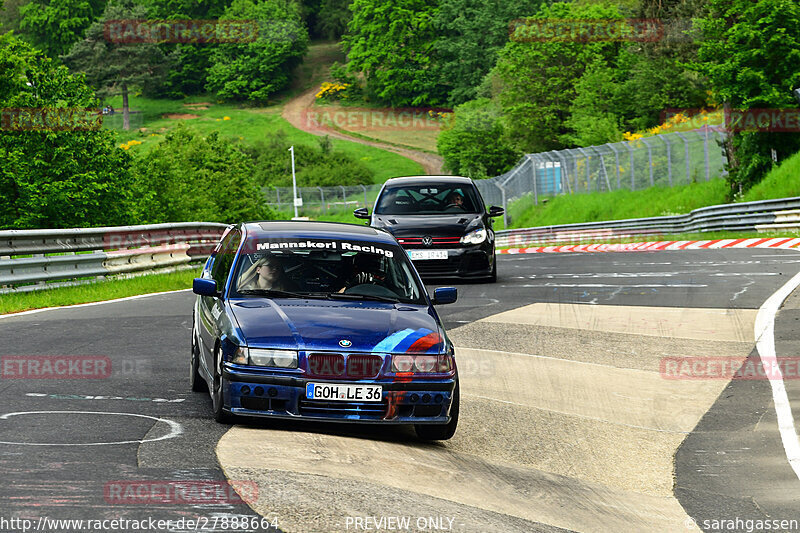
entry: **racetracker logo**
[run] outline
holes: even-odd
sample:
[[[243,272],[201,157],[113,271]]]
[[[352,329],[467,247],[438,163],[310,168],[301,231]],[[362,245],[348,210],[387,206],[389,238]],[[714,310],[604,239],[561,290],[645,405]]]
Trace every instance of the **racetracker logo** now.
[[[106,356],[64,356],[1,356],[0,361],[0,378],[5,379],[105,379],[111,376],[112,366],[110,358]]]
[[[800,132],[800,109],[788,108],[769,108],[735,109],[729,108],[721,111],[725,129],[732,132]],[[686,131],[698,129],[708,125],[714,118],[704,109],[667,109],[661,112],[661,123],[671,122],[673,126],[669,131]]]
[[[680,380],[712,380],[716,379],[729,380],[785,380],[800,379],[800,357],[788,357],[780,358],[775,362],[766,365],[758,359],[735,357],[667,357],[660,360],[660,373],[663,379]]]
[[[217,240],[222,232],[218,230],[200,231],[193,229],[170,229],[170,230],[138,231],[107,233],[103,235],[103,244],[106,250],[115,250],[145,247],[173,247],[177,249],[184,248],[188,242],[197,240],[202,238],[207,239]]]
[[[318,128],[323,127],[344,129],[350,131],[371,132],[410,130],[425,130],[438,131],[441,126],[440,118],[446,115],[447,110],[437,109],[388,109],[384,110],[364,109],[339,109],[327,111],[318,111],[307,109],[303,111],[303,121],[307,128]]]
[[[661,40],[664,35],[664,25],[659,19],[599,19],[595,20],[561,19],[550,18],[540,19],[527,18],[510,21],[509,30],[510,40],[518,42],[577,42],[581,43],[596,42],[618,42],[622,41],[645,42],[655,42]]]
[[[111,481],[106,483],[104,487],[104,500],[111,505],[120,504],[124,505],[137,504],[149,505],[154,504],[252,504],[258,500],[258,487],[255,482],[247,481],[228,481],[208,480],[186,481],[171,480],[151,481]]]
[[[38,131],[45,132],[72,131],[97,131],[101,129],[103,117],[100,109],[92,108],[29,108],[4,108],[0,110],[0,130],[14,132]]]
[[[195,44],[218,43],[247,43],[255,41],[259,34],[259,24],[253,20],[152,20],[129,19],[125,20],[108,20],[104,26],[104,37],[109,42],[122,44],[161,43],[191,43]]]

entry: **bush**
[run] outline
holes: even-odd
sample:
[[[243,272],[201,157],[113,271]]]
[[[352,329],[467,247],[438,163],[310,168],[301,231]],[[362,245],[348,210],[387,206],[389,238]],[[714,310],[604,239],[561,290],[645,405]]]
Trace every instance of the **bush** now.
[[[506,140],[505,134],[501,121],[499,106],[485,98],[466,103],[456,107],[453,115],[446,119],[446,125],[442,130],[437,141],[437,150],[444,157],[447,168],[456,174],[479,178],[500,174],[511,168],[521,155],[514,150]]]
[[[141,195],[142,217],[150,223],[190,221],[203,221],[233,223],[247,220],[271,218],[272,214],[263,202],[260,189],[253,177],[252,161],[242,152],[223,139],[215,131],[206,137],[180,124],[154,149],[147,155],[135,161],[137,188]]]
[[[373,184],[373,174],[364,164],[345,153],[334,151],[331,146],[330,140],[327,136],[319,139],[320,147],[306,145],[294,145],[297,186],[328,186]],[[280,130],[266,141],[261,141],[251,146],[243,148],[253,162],[255,181],[262,186],[292,186],[291,163],[291,156],[288,150],[290,144],[284,131]]]

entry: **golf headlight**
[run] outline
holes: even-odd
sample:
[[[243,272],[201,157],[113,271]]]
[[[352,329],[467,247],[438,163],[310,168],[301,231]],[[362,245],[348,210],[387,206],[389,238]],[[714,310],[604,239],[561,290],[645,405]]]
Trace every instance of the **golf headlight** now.
[[[298,367],[298,355],[296,351],[288,350],[278,350],[254,348],[249,348],[249,357],[251,364],[259,366],[285,368],[289,368],[293,369]]]
[[[475,230],[468,233],[459,240],[463,244],[481,244],[486,240],[487,236],[487,232],[485,228],[480,228]]]

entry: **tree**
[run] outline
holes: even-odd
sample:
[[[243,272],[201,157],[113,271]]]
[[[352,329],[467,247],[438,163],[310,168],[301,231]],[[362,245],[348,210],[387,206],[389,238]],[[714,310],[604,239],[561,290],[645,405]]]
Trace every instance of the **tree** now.
[[[339,39],[347,30],[348,26],[353,14],[350,8],[353,0],[322,0],[319,13],[314,24],[314,28],[317,35],[329,39]]]
[[[50,119],[59,118],[69,129],[58,131],[42,123],[19,123],[22,127],[14,127],[8,114],[3,117],[3,127],[0,135],[0,190],[0,228],[47,228],[129,224],[137,222],[133,214],[135,200],[129,177],[129,155],[116,147],[114,132],[106,130],[92,130],[69,118],[70,110],[97,106],[93,91],[85,83],[82,76],[71,75],[66,67],[56,65],[31,46],[10,34],[0,36],[0,109],[13,108],[35,114],[47,113]]]
[[[446,100],[445,90],[437,84],[432,54],[436,37],[434,22],[438,2],[421,0],[398,0],[390,2],[383,0],[354,0],[352,5],[353,17],[348,26],[348,32],[343,38],[343,45],[349,59],[348,68],[351,72],[363,72],[368,94],[380,101],[393,107],[426,105],[434,106],[443,104]]]
[[[506,138],[501,119],[499,106],[491,100],[484,98],[465,103],[455,108],[454,113],[447,121],[447,125],[440,132],[437,142],[437,150],[444,157],[447,168],[456,174],[469,176],[475,178],[483,178],[500,174],[511,168],[521,155],[512,148]]]
[[[101,96],[121,92],[123,103],[123,129],[130,129],[128,97],[129,88],[133,86],[147,88],[161,84],[169,66],[166,58],[157,45],[153,43],[125,42],[124,33],[121,39],[107,39],[103,30],[110,21],[138,19],[147,19],[147,11],[144,6],[132,4],[130,0],[118,0],[108,4],[100,20],[90,25],[85,39],[76,43],[63,59],[71,69],[84,72],[90,83],[96,87]]]
[[[563,135],[569,132],[564,123],[569,117],[569,109],[576,95],[576,82],[580,79],[587,67],[597,61],[612,62],[620,47],[620,43],[609,41],[590,41],[546,39],[531,41],[525,33],[516,33],[499,54],[498,63],[489,75],[493,94],[500,104],[505,120],[505,125],[509,138],[513,139],[515,149],[527,152],[541,152],[563,147]],[[550,6],[542,6],[537,14],[530,19],[534,29],[537,21],[558,20],[606,20],[623,18],[614,6],[556,3]]]
[[[30,0],[0,0],[0,33],[4,33],[10,31],[19,32],[21,19],[20,8],[26,4]]]
[[[308,33],[303,23],[298,4],[291,0],[234,0],[221,18],[225,20],[256,20],[260,24],[256,41],[237,43],[222,43],[216,46],[211,57],[212,65],[208,72],[207,88],[221,98],[233,100],[265,101],[274,93],[288,86],[292,70],[301,63],[308,46]]]
[[[21,17],[20,26],[26,35],[30,37],[32,42],[50,57],[55,58],[67,53],[74,43],[82,39],[87,28],[102,13],[107,0],[60,0],[56,1],[34,0],[18,8]]]
[[[137,181],[137,188],[143,192],[144,217],[151,223],[189,221],[206,221],[236,223],[240,221],[271,218],[271,214],[263,201],[259,187],[252,176],[253,172],[252,163],[248,157],[215,131],[206,137],[182,125],[167,133],[166,138],[148,154],[136,160],[134,168]]]
[[[207,72],[211,65],[211,55],[214,48],[214,44],[184,42],[180,43],[166,42],[158,45],[164,54],[172,58],[172,64],[162,85],[157,88],[156,95],[176,98],[180,98],[188,94],[197,94],[204,91],[207,81]],[[222,16],[229,1],[225,0],[147,0],[141,3],[147,6],[149,15],[154,19],[175,20],[214,20]]]
[[[476,89],[489,71],[496,63],[498,53],[509,39],[509,25],[512,20],[530,16],[537,12],[542,0],[440,0],[439,7],[435,14],[433,23],[438,37],[433,44],[438,83],[448,92],[448,105],[456,105],[478,97]]]
[[[800,85],[800,72],[797,67],[800,56],[800,6],[792,0],[709,0],[709,15],[700,22],[705,38],[700,47],[695,68],[710,79],[713,96],[730,109],[768,109],[795,107],[792,91]],[[775,150],[779,161],[800,149],[800,134],[758,132],[732,132],[727,141],[726,148],[729,164],[729,178],[732,193],[746,190],[759,181],[769,170],[773,163],[770,151]]]
[[[590,65],[575,85],[576,96],[570,107],[570,116],[566,119],[565,124],[571,131],[562,135],[563,142],[568,145],[589,146],[621,141],[622,137],[618,107],[620,95],[618,77],[614,68],[599,61]]]

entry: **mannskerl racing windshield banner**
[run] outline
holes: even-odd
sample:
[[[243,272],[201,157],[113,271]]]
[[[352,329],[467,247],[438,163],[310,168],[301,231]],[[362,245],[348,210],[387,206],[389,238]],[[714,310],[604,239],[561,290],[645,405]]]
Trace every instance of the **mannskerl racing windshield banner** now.
[[[300,240],[296,241],[273,241],[259,242],[255,243],[255,251],[297,250],[303,249],[310,250],[325,250],[338,251],[343,253],[348,252],[357,252],[377,254],[390,258],[394,257],[394,250],[368,243],[348,241],[327,241]]]

